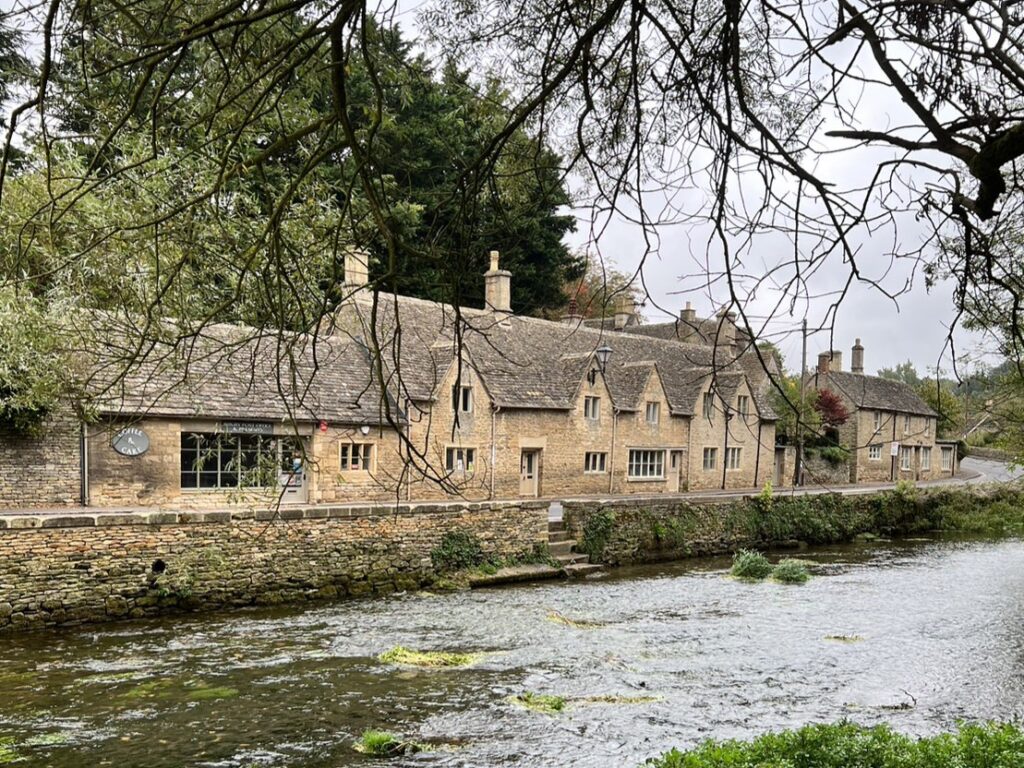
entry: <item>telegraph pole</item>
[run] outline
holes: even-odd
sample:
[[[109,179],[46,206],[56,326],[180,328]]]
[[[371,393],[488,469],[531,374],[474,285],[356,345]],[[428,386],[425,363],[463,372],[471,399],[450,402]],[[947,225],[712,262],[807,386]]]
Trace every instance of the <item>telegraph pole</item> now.
[[[804,442],[803,416],[805,408],[805,392],[807,376],[807,321],[806,316],[802,321],[801,331],[802,335],[802,351],[799,404],[797,416],[797,450],[795,462],[794,486],[803,486],[803,464]]]

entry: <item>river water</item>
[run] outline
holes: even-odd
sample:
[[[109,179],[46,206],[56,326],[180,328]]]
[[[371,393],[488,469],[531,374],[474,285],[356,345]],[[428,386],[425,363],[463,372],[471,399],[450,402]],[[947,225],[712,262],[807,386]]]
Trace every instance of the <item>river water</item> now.
[[[907,733],[944,730],[959,720],[1024,718],[1024,543],[1017,541],[943,541],[913,540],[814,550],[799,555],[814,561],[814,578],[804,586],[739,582],[726,577],[727,560],[717,559],[617,570],[601,577],[435,596],[422,593],[285,610],[266,610],[119,624],[59,633],[0,638],[0,760],[23,766],[213,767],[290,766],[317,768],[382,764],[352,751],[353,740],[365,729],[377,728],[450,746],[388,762],[400,766],[634,766],[669,747],[691,745],[707,737],[747,737],[771,729],[846,718],[867,724],[886,722]],[[414,648],[487,651],[483,660],[472,668],[428,672],[378,663],[376,655],[397,644]],[[508,700],[525,691],[569,697],[567,710],[554,716],[522,709]],[[605,625],[583,630],[549,621],[549,611]],[[598,703],[581,699],[601,695],[656,698],[642,703]]]

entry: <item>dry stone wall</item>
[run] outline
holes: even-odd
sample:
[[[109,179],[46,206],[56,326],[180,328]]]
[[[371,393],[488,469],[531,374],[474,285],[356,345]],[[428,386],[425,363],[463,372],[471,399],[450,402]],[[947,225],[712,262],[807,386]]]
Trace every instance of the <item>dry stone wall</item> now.
[[[80,441],[77,421],[69,414],[52,417],[43,426],[38,436],[24,436],[0,429],[0,508],[15,508],[25,506],[28,499],[34,507],[52,507],[73,505],[80,503]]]
[[[151,616],[178,611],[293,602],[414,589],[436,577],[430,555],[447,532],[466,531],[478,537],[486,553],[502,556],[521,554],[547,542],[547,504],[524,502],[512,504],[421,505],[370,509],[315,507],[247,512],[146,512],[56,516],[36,515],[0,517],[0,632]]]

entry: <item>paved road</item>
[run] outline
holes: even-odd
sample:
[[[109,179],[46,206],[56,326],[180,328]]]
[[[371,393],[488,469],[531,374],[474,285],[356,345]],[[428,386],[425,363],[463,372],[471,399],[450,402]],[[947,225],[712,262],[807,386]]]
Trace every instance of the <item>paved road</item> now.
[[[1011,466],[1002,462],[992,460],[967,457],[961,463],[962,470],[966,472],[976,472],[980,476],[967,479],[966,482],[974,483],[995,482],[1007,482],[1024,477],[1024,468]]]

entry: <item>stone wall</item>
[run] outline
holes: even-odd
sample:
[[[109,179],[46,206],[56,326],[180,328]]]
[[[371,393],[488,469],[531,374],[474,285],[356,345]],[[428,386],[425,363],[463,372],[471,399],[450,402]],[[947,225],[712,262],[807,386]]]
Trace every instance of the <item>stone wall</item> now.
[[[1009,485],[988,487],[942,488],[904,492],[891,490],[868,494],[844,495],[824,492],[798,495],[750,496],[728,499],[622,499],[563,502],[566,528],[594,561],[613,565],[674,559],[696,555],[725,554],[744,547],[766,548],[798,544],[828,544],[848,541],[859,534],[908,535],[935,530],[963,530],[978,533],[994,522],[998,531],[1003,522],[1012,529],[1020,525],[1020,510],[1024,505],[1024,488]]]
[[[547,542],[547,504],[522,502],[514,504],[418,505],[367,510],[341,507],[284,508],[279,511],[98,513],[61,516],[33,515],[0,517],[0,632],[150,616],[169,612],[333,598],[416,588],[436,577],[429,555],[448,531],[467,531],[477,536],[487,554],[519,555]]]
[[[25,506],[28,499],[34,507],[54,507],[80,504],[81,482],[80,459],[80,434],[77,422],[71,414],[53,416],[43,426],[39,436],[28,436],[0,430],[0,508],[15,508]]]

